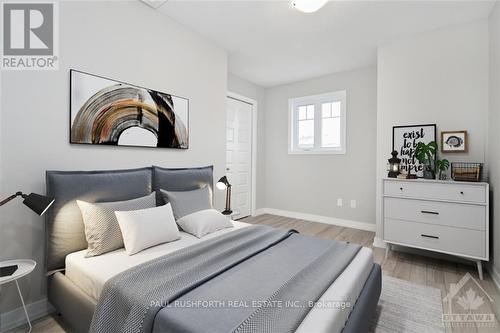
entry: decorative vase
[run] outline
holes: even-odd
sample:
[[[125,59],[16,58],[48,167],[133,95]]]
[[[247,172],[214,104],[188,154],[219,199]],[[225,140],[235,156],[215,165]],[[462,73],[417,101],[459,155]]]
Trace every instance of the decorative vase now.
[[[434,171],[429,167],[425,167],[424,171],[423,172],[424,179],[436,179],[436,176]]]

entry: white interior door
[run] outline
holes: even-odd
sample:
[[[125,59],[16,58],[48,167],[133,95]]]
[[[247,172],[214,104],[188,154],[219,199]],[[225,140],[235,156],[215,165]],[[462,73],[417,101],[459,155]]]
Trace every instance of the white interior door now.
[[[236,218],[240,218],[251,215],[252,181],[252,117],[253,105],[228,96],[227,101],[227,135],[226,174],[231,185],[232,185],[231,208],[240,213]]]

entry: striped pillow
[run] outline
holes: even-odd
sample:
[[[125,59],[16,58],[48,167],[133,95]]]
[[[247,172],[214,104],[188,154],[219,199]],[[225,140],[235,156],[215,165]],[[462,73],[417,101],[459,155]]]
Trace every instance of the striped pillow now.
[[[147,196],[125,201],[96,203],[91,203],[79,200],[76,201],[82,213],[85,229],[85,234],[88,245],[86,257],[90,257],[99,255],[124,247],[123,238],[117,219],[115,215],[115,211],[129,211],[156,207],[156,203],[155,192]]]

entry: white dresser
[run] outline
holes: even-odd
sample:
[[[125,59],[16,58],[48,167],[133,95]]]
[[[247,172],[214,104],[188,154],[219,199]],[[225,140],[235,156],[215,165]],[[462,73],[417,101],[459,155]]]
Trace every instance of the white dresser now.
[[[476,183],[419,179],[415,180],[407,180],[387,178],[383,180],[383,238],[387,245],[386,256],[392,244],[429,250],[458,256],[476,261],[480,279],[483,279],[482,266],[482,261],[489,261],[489,185],[485,183]]]

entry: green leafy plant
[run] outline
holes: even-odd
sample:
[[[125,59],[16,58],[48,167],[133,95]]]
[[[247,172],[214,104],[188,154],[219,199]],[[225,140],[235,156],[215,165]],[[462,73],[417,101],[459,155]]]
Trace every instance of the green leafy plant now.
[[[441,160],[436,160],[435,164],[436,170],[439,173],[438,176],[439,179],[446,179],[446,177],[443,177],[443,172],[447,170],[449,167],[450,163],[447,159],[443,159]]]
[[[435,173],[434,160],[436,151],[438,147],[436,141],[432,141],[427,144],[420,142],[417,145],[415,151],[415,156],[420,163],[424,164],[424,178],[432,179],[435,178]]]
[[[434,141],[432,141],[427,144],[420,142],[417,145],[415,151],[415,156],[419,162],[427,165],[432,166],[434,161],[434,157],[437,149],[437,143]]]
[[[449,168],[450,163],[447,159],[444,159],[440,160],[436,160],[435,165],[436,163],[436,170],[440,172],[445,171]]]

